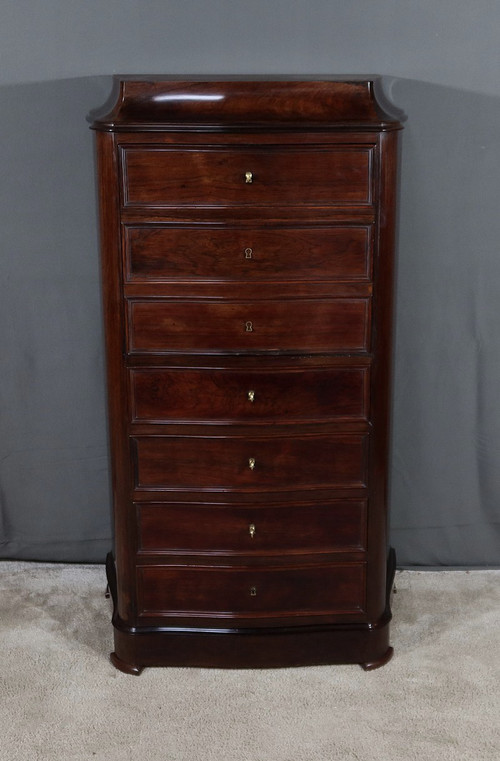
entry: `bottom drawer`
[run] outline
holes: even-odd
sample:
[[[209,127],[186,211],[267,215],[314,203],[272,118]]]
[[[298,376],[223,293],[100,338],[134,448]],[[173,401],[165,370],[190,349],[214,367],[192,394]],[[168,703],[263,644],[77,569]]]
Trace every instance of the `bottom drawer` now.
[[[255,568],[238,568],[170,566],[142,566],[137,569],[139,616],[179,616],[194,615],[198,617],[257,617],[261,616],[282,617],[293,615],[330,615],[362,612],[365,605],[365,564],[317,565],[305,567]]]

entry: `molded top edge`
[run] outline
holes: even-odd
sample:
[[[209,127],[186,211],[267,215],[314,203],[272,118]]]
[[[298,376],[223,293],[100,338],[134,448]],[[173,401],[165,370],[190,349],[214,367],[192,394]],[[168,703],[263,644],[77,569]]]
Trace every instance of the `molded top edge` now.
[[[403,114],[388,103],[382,91],[380,77],[299,78],[277,77],[261,78],[201,77],[185,79],[156,76],[116,76],[110,97],[103,107],[92,112],[88,118],[93,129],[105,131],[136,131],[181,128],[237,128],[266,126],[270,127],[297,128],[303,125],[332,129],[353,128],[375,130],[400,129]]]

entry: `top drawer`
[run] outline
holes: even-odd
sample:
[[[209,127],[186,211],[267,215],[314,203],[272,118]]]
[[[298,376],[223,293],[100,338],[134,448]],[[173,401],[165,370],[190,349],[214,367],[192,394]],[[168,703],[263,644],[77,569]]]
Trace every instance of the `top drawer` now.
[[[258,148],[185,148],[124,146],[120,148],[123,186],[123,201],[125,206],[152,206],[159,207],[200,206],[303,205],[367,205],[371,203],[372,147],[363,145],[337,147],[287,148],[269,146]]]

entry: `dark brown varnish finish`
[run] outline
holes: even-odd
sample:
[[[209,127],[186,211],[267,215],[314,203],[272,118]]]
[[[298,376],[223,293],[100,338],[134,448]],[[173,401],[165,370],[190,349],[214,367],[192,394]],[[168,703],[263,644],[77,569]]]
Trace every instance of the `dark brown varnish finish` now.
[[[136,448],[136,472],[135,481],[138,488],[163,490],[198,489],[228,491],[248,489],[254,491],[313,489],[323,487],[365,487],[367,467],[367,435],[352,434],[266,436],[249,434],[238,438],[226,435],[212,436],[162,436],[138,437],[132,440]]]
[[[324,149],[314,148],[307,151],[294,147],[265,146],[253,151],[243,147],[236,151],[226,147],[181,150],[162,147],[123,148],[121,156],[124,206],[148,206],[245,206],[259,204],[282,205],[329,205],[354,203],[369,204],[371,192],[371,147]]]
[[[346,299],[234,301],[215,302],[211,300],[173,301],[129,300],[128,328],[130,353],[159,352],[204,352],[209,353],[257,351],[264,352],[290,351],[303,353],[307,352],[336,351],[368,351],[370,332],[370,299]]]
[[[167,369],[137,368],[130,370],[130,398],[132,421],[137,422],[219,422],[288,423],[312,421],[323,422],[330,420],[367,420],[369,408],[369,367],[350,367],[268,370],[258,369],[231,370],[227,368],[171,368]]]
[[[237,503],[217,504],[185,504],[145,502],[137,505],[139,534],[139,552],[174,555],[196,554],[264,557],[268,556],[321,554],[363,552],[366,548],[366,500],[343,499],[320,502],[295,502],[291,504],[260,504],[256,507]],[[287,524],[287,532],[283,531],[283,522]],[[308,518],[304,522],[304,512]]]
[[[223,567],[203,566],[187,568],[171,566],[142,566],[138,568],[138,580],[139,616],[169,617],[191,614],[199,618],[228,618],[265,619],[268,623],[270,616],[283,619],[293,619],[298,615],[307,615],[308,619],[323,618],[342,612],[358,613],[363,611],[365,601],[363,592],[365,567],[363,563],[337,564],[271,568],[260,566],[228,569]]]
[[[213,229],[209,226],[161,226],[125,226],[126,278],[131,281],[158,280],[244,281],[291,280],[369,281],[371,276],[371,226],[363,225],[349,227],[344,225],[317,228],[291,227],[243,229],[237,226]]]
[[[110,104],[91,116],[97,138],[115,538],[106,566],[114,603],[115,667],[136,675],[146,666],[269,667],[329,663],[359,663],[367,669],[383,665],[391,656],[389,595],[394,564],[387,537],[387,479],[397,138],[399,118],[385,111],[377,80],[212,79],[185,81],[160,77],[117,78]]]

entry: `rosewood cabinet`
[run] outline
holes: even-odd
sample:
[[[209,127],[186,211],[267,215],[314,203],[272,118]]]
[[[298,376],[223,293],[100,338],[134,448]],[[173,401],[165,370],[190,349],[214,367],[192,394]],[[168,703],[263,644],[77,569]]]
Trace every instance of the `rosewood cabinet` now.
[[[267,667],[355,662],[371,669],[389,660],[389,596],[395,559],[387,540],[387,470],[397,135],[401,125],[377,96],[378,80],[180,80],[161,78],[118,78],[110,103],[91,117],[97,138],[114,507],[114,547],[106,566],[114,605],[115,667],[137,674],[146,666]]]

